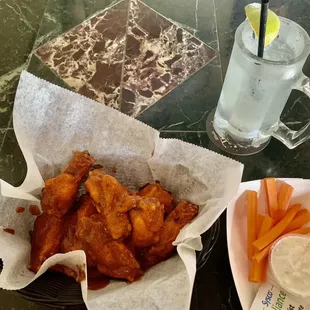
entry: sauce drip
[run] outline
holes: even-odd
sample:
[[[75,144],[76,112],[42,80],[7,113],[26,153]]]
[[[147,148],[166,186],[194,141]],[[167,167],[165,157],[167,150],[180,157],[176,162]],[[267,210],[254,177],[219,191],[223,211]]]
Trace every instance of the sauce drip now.
[[[110,278],[102,274],[95,268],[88,268],[88,289],[91,290],[97,290],[105,288],[110,282]]]
[[[110,282],[110,279],[107,277],[103,275],[99,276],[94,278],[88,279],[88,289],[91,290],[97,290],[105,288]]]
[[[3,231],[9,233],[13,235],[15,234],[15,230],[10,228],[3,228]]]
[[[77,281],[80,282],[84,281],[86,277],[85,274],[85,265],[77,265],[78,273]]]
[[[24,212],[25,210],[25,208],[23,207],[17,207],[16,209],[16,213],[18,213],[19,214]]]
[[[29,211],[32,215],[37,216],[41,214],[41,212],[37,206],[35,205],[30,205],[29,207]]]

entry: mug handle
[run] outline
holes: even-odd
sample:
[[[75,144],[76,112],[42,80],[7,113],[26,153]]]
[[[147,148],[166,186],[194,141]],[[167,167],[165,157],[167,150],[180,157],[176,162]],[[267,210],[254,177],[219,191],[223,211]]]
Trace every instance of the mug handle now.
[[[302,128],[297,131],[292,130],[283,123],[279,121],[277,129],[273,131],[272,136],[279,140],[284,144],[290,149],[294,148],[301,144],[310,138],[310,121]],[[310,79],[302,73],[300,77],[297,80],[293,88],[294,89],[299,90],[303,92],[310,98]]]

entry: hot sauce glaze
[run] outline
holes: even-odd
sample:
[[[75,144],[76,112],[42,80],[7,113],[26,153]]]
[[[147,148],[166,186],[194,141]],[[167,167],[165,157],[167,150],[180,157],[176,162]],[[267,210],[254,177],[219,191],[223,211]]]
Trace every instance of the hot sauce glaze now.
[[[13,229],[7,228],[3,228],[3,231],[9,233],[13,235],[15,234],[15,230]]]
[[[41,214],[41,212],[37,206],[35,205],[30,205],[29,208],[29,212],[33,215],[37,216]]]
[[[78,273],[77,281],[80,282],[84,281],[86,277],[85,273],[84,269],[85,271],[85,265],[77,265]]]
[[[91,290],[97,290],[105,288],[110,282],[110,279],[107,277],[103,275],[101,275],[99,276],[94,278],[88,279],[88,289]]]
[[[23,207],[17,207],[16,209],[16,213],[18,213],[19,214],[24,212],[25,210],[25,208]]]
[[[88,276],[88,289],[91,290],[97,290],[102,289],[107,286],[110,282],[110,278],[102,274],[95,268],[88,268],[88,272],[87,270]]]

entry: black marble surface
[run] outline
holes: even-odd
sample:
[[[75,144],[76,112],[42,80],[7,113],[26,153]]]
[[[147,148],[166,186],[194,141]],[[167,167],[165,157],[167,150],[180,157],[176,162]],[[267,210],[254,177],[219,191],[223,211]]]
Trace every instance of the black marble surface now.
[[[205,65],[201,66],[184,80],[137,116],[142,121],[161,131],[161,137],[177,138],[222,153],[209,140],[205,130],[205,123],[208,114],[217,104],[232,48],[235,30],[244,19],[244,6],[253,1],[245,0],[144,0],[143,2],[158,14],[162,15],[177,26],[202,41],[207,49],[211,48],[214,52],[215,57]],[[24,69],[55,84],[65,87],[71,88],[49,65],[36,56],[35,52],[37,48],[117,3],[112,0],[0,0],[0,21],[2,28],[0,35],[1,48],[0,55],[0,177],[13,185],[20,185],[26,173],[25,163],[15,138],[12,120],[12,110],[15,91],[20,73]],[[221,310],[241,308],[230,270],[226,244],[225,213],[221,217],[221,231],[220,236],[207,264],[197,273],[191,309],[210,309]],[[269,145],[260,153],[246,157],[231,156],[245,164],[243,181],[258,179],[268,176],[310,178],[310,140],[294,150],[290,150],[273,138]],[[306,0],[270,0],[270,6],[279,15],[290,18],[304,27],[310,34],[310,2]],[[299,128],[310,119],[309,99],[299,92],[293,91],[282,115],[282,119],[286,124],[295,129]],[[0,290],[0,309],[47,309],[42,306],[27,301],[15,293]],[[310,57],[304,68],[304,73],[310,76]]]

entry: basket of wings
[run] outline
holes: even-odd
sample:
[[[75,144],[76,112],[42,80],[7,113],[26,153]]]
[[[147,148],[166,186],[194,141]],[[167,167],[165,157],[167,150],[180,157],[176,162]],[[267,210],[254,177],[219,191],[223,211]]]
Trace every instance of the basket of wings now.
[[[188,309],[196,271],[196,251],[202,250],[201,235],[212,226],[238,191],[244,166],[235,161],[200,147],[174,139],[162,139],[158,131],[113,109],[23,72],[18,87],[14,105],[13,118],[15,134],[27,165],[27,175],[22,185],[15,188],[1,179],[0,215],[0,257],[4,265],[0,277],[0,287],[9,290],[21,290],[51,269],[75,278],[80,283],[83,299],[88,309]],[[91,279],[104,276],[109,285],[93,290]],[[53,282],[45,284],[53,291]]]

